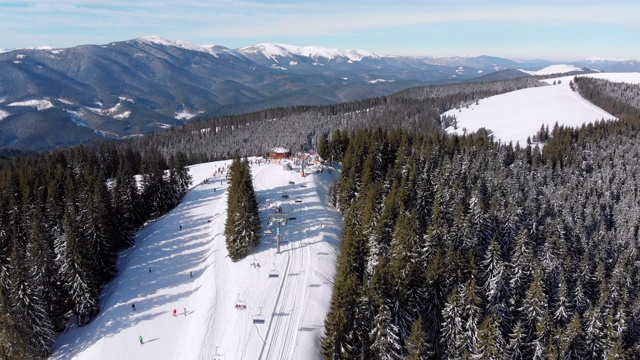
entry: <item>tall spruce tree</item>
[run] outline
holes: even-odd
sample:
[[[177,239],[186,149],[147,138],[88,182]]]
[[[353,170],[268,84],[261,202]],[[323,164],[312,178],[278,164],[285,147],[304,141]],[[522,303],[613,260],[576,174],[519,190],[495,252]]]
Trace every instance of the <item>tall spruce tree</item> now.
[[[228,201],[227,218],[225,224],[225,233],[227,249],[230,257],[234,262],[242,259],[248,255],[249,251],[259,243],[261,227],[259,216],[259,211],[250,169],[247,160],[242,160],[236,156],[233,160],[230,170],[231,182],[228,192]]]

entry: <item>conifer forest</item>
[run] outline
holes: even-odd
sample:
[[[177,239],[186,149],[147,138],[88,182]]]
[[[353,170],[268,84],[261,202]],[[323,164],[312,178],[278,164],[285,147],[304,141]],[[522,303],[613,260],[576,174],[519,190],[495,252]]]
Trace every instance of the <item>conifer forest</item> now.
[[[401,131],[360,130],[343,139],[324,139],[321,157],[338,156],[344,164],[342,177],[332,190],[331,201],[343,212],[345,225],[331,307],[325,323],[326,333],[322,343],[324,359],[640,359],[639,225],[640,118],[617,112],[623,120],[590,124],[576,130],[555,126],[545,147],[495,144],[485,132],[459,137]],[[612,96],[609,92],[592,95],[601,99]],[[598,84],[589,84],[589,89],[594,92]]]
[[[37,359],[46,357],[57,335],[72,323],[82,326],[98,315],[100,290],[115,276],[118,253],[132,245],[134,232],[176,206],[191,184],[187,165],[232,157],[226,237],[232,260],[242,259],[259,242],[260,226],[251,176],[243,156],[263,154],[276,144],[295,150],[316,150],[326,162],[341,163],[342,175],[326,197],[343,215],[344,228],[330,311],[326,319],[321,356],[326,359],[640,359],[640,127],[639,86],[576,77],[571,88],[621,120],[600,121],[577,128],[543,127],[528,145],[496,143],[487,129],[463,136],[445,135],[443,128],[455,124],[455,119],[440,119],[442,113],[492,95],[542,84],[533,78],[497,82],[429,86],[405,90],[394,95],[338,105],[285,108],[205,120],[139,139],[86,145],[38,154],[16,154],[6,150],[0,158],[0,359]]]

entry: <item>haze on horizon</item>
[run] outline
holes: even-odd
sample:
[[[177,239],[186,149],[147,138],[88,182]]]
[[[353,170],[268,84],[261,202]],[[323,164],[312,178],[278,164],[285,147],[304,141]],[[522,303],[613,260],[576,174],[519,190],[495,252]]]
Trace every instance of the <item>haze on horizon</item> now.
[[[367,0],[342,1],[330,0],[323,2],[305,0],[215,0],[211,1],[183,0],[177,2],[165,0],[137,2],[118,0],[64,0],[53,3],[47,0],[0,1],[0,49],[48,46],[55,48],[64,48],[84,44],[102,44],[151,35],[203,45],[215,44],[236,48],[267,42],[318,46],[343,49],[364,49],[381,54],[426,56],[451,56],[486,55],[526,59],[573,60],[589,58],[640,59],[640,47],[632,46],[640,36],[640,26],[637,21],[640,3],[630,0],[615,0],[604,3],[596,0],[517,1],[499,0],[425,0]]]

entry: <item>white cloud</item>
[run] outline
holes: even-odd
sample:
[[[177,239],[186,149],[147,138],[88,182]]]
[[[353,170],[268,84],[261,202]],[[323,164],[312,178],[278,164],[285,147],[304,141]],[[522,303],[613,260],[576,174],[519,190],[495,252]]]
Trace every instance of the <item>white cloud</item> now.
[[[2,41],[15,41],[11,43],[0,43],[0,47],[10,48],[42,46],[65,47],[80,44],[101,44],[148,35],[157,35],[174,40],[182,40],[197,44],[214,42],[233,47],[228,41],[232,39],[245,45],[288,38],[335,38],[357,33],[361,38],[369,31],[394,31],[393,36],[423,36],[402,29],[419,26],[424,29],[445,24],[464,26],[503,23],[509,26],[543,27],[550,24],[557,26],[595,25],[625,27],[633,33],[638,31],[637,16],[640,11],[640,3],[629,1],[617,1],[618,5],[591,0],[565,0],[536,2],[495,0],[481,1],[406,1],[372,0],[339,1],[331,0],[327,2],[286,0],[280,2],[215,0],[211,1],[190,0],[176,1],[163,0],[134,2],[121,0],[108,1],[72,0],[52,2],[48,0],[24,0],[21,6],[0,6],[0,31],[5,35]],[[393,52],[393,42],[387,39],[387,47]],[[363,48],[358,44],[354,43],[351,48]],[[224,43],[215,40],[224,39]]]

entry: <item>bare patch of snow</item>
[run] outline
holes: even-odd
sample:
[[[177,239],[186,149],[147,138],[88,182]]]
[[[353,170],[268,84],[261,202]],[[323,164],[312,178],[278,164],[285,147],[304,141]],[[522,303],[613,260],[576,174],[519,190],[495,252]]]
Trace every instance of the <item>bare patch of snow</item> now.
[[[376,80],[371,80],[367,82],[373,84],[377,83],[394,82],[396,81],[394,80],[378,79],[374,79]]]
[[[58,98],[57,100],[65,104],[69,105],[73,105],[74,104],[70,101],[62,98]]]
[[[25,100],[27,101],[15,102],[11,103],[6,106],[23,106],[34,107],[38,109],[36,110],[44,110],[53,107],[53,105],[50,100]]]
[[[121,120],[130,117],[131,113],[131,111],[124,111],[124,112],[119,114],[113,115],[113,118],[119,119]]]
[[[182,111],[176,112],[174,118],[179,119],[183,119],[188,120],[204,112],[201,111],[197,112],[194,113],[184,109]]]
[[[27,55],[21,54],[17,54],[16,57],[18,59],[24,59],[26,56]]]
[[[4,110],[0,109],[0,121],[11,115],[9,112]]]

